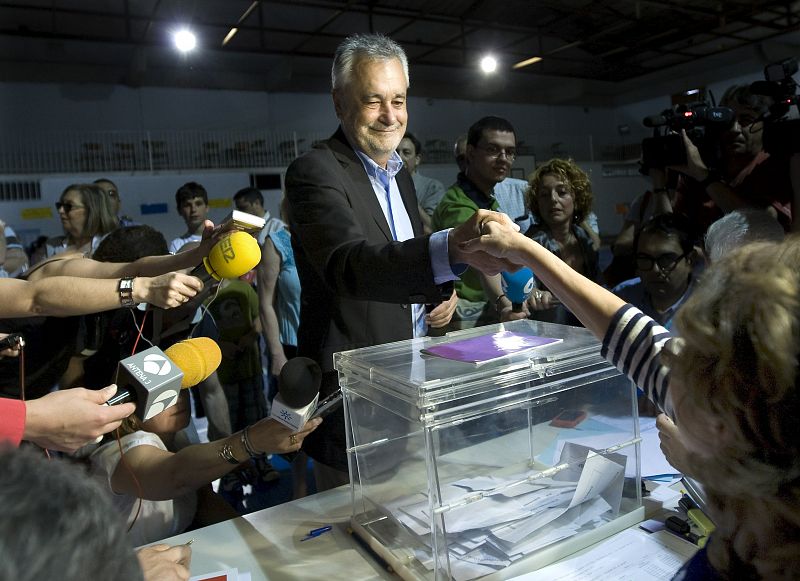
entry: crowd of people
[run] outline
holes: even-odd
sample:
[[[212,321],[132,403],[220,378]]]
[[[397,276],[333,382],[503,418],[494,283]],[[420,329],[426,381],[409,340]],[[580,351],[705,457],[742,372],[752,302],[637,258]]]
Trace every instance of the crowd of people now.
[[[209,197],[201,183],[187,182],[174,195],[186,232],[168,243],[160,232],[120,215],[121,193],[110,179],[67,186],[56,204],[64,235],[44,241],[28,256],[8,226],[0,243],[0,334],[21,333],[26,339],[27,375],[18,363],[19,345],[0,351],[0,436],[16,447],[22,440],[67,455],[86,466],[96,482],[85,484],[85,470],[52,467],[28,453],[4,452],[5,478],[20,479],[35,488],[46,472],[69,481],[76,490],[99,486],[111,493],[120,528],[104,529],[87,509],[84,527],[120,545],[117,578],[129,578],[135,570],[154,580],[168,562],[171,576],[188,579],[188,549],[141,549],[136,560],[130,548],[236,515],[208,486],[214,479],[231,488],[251,477],[275,478],[267,453],[299,452],[294,465],[294,496],[306,495],[306,454],[312,458],[317,491],[349,482],[343,413],[312,420],[296,434],[267,415],[283,365],[296,356],[312,358],[322,370],[321,397],[339,388],[332,355],[341,351],[521,318],[585,326],[602,341],[602,353],[640,388],[643,413],[658,414],[663,448],[672,465],[703,483],[717,530],[711,540],[682,570],[680,579],[794,579],[800,570],[799,440],[791,425],[800,400],[796,387],[800,346],[800,244],[786,233],[793,231],[791,170],[798,157],[762,152],[760,139],[766,103],[743,87],[732,87],[720,103],[734,110],[735,122],[718,136],[720,157],[706,160],[685,132],[686,165],[645,168],[653,186],[636,199],[612,244],[613,262],[601,270],[601,246],[590,177],[573,159],[553,159],[539,165],[525,181],[510,177],[518,140],[512,122],[492,115],[477,119],[454,145],[454,160],[460,169],[449,187],[420,173],[423,145],[407,129],[408,62],[401,47],[381,34],[352,35],[336,49],[332,70],[332,94],[339,130],[288,167],[280,217],[270,216],[260,190],[248,187],[232,195],[234,207],[264,219],[266,225],[256,234],[262,257],[252,273],[211,286],[184,272],[200,263],[225,233],[208,221]],[[198,386],[198,399],[209,419],[209,442],[181,436],[190,418],[187,391],[174,407],[144,422],[132,415],[134,405],[102,406],[112,395],[115,364],[147,343],[164,348],[196,335],[214,338],[222,351],[222,365]],[[502,289],[499,273],[530,267],[535,285],[523,304],[513,305]],[[3,578],[20,571],[0,563]],[[15,489],[3,486],[0,498],[10,499]],[[156,308],[131,308],[144,302]]]

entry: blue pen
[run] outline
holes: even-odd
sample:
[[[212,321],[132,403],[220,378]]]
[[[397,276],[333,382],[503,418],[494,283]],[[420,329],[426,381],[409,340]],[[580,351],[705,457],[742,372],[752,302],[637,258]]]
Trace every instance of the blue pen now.
[[[327,525],[316,529],[310,530],[306,537],[300,540],[305,541],[319,536],[333,529],[331,525]]]

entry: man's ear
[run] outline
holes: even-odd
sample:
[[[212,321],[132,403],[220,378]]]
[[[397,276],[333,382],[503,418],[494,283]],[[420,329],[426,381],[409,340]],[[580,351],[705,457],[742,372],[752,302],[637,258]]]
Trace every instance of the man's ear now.
[[[342,97],[340,89],[334,89],[332,92],[332,97],[334,105],[336,115],[338,119],[342,119],[342,102],[341,104]]]

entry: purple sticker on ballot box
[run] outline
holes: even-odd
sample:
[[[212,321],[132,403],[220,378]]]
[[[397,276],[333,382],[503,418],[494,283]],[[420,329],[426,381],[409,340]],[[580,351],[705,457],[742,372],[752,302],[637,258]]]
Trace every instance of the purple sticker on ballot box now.
[[[484,363],[510,355],[538,347],[562,342],[562,339],[536,336],[506,331],[484,335],[437,345],[422,350],[423,353],[453,360],[478,364]]]

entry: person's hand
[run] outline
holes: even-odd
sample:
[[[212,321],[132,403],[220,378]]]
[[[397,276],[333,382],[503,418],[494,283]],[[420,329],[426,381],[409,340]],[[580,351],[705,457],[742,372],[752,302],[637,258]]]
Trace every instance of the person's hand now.
[[[691,456],[690,452],[684,442],[678,427],[667,414],[661,413],[656,417],[656,426],[659,432],[660,448],[671,465],[682,474],[691,476],[691,472],[689,460]]]
[[[172,308],[184,305],[203,289],[203,284],[198,278],[178,272],[174,272],[154,277],[137,277],[133,283],[133,298],[138,303],[144,302],[160,308]]]
[[[528,298],[526,302],[530,310],[533,311],[547,310],[561,304],[561,303],[551,292],[535,289]]]
[[[265,418],[252,425],[248,432],[249,439],[257,451],[267,453],[286,453],[299,451],[305,437],[317,428],[322,422],[322,418],[316,418],[309,421],[298,432],[294,432],[286,426],[270,418]]]
[[[501,322],[508,322],[516,320],[526,319],[530,314],[526,301],[520,310],[514,310],[513,305],[509,303],[508,305],[500,309],[498,314]]]
[[[441,328],[449,324],[456,309],[458,302],[457,292],[453,291],[450,297],[447,301],[444,301],[431,310],[431,312],[426,315],[426,323],[432,328]]]
[[[701,156],[700,152],[696,146],[687,135],[685,130],[681,130],[681,134],[686,151],[687,162],[683,165],[675,166],[669,166],[669,169],[673,169],[682,173],[698,181],[704,180],[708,175],[708,169]]]
[[[488,232],[487,228],[491,225],[496,224],[502,229],[497,232],[518,233],[519,227],[506,214],[485,210],[479,210],[463,224],[450,231],[448,241],[450,264],[467,264],[490,276],[503,271],[514,271],[519,267],[508,261],[505,256],[494,253],[476,243],[466,247],[469,251],[465,251],[465,244],[470,241],[481,241]]]
[[[52,392],[40,398],[26,401],[26,423],[23,439],[31,441],[45,448],[71,453],[90,442],[118,427],[123,419],[132,414],[137,407],[132,403],[128,403],[111,406],[101,405],[116,393],[117,385],[111,385],[101,390],[91,390],[83,388],[76,388]]]
[[[495,263],[502,265],[500,269],[487,274],[496,274],[502,271],[514,272],[525,265],[525,261],[520,257],[524,254],[523,249],[526,244],[536,243],[519,233],[519,229],[516,224],[489,220],[480,225],[481,234],[468,240],[460,242],[458,245],[460,252],[467,256],[473,254],[494,257]],[[465,259],[468,263],[473,259]]]
[[[20,349],[8,348],[6,349],[0,350],[0,358],[7,357],[18,357],[20,353]],[[3,339],[12,334],[9,333],[0,333],[0,339]]]
[[[142,548],[136,551],[143,575],[144,581],[187,581],[190,577],[191,548],[187,545],[180,545],[172,546],[165,544],[159,544]]]

